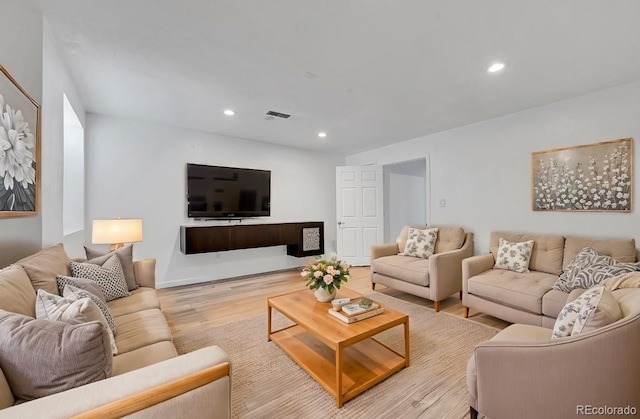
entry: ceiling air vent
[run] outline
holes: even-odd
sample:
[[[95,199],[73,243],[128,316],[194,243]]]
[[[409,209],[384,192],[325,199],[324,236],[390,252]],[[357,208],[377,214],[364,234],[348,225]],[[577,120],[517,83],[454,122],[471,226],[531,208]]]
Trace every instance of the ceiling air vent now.
[[[269,111],[265,114],[268,116],[270,116],[282,118],[286,119],[290,117],[291,115],[283,113],[273,111]]]

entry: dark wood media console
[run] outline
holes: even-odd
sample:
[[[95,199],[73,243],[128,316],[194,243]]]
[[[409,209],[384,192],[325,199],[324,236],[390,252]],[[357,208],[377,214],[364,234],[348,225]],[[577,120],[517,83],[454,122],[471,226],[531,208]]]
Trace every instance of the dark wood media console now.
[[[324,253],[324,222],[295,222],[293,223],[254,224],[246,224],[207,226],[180,226],[180,248],[183,254],[193,254],[241,249],[287,245],[287,255],[298,257],[320,255]]]

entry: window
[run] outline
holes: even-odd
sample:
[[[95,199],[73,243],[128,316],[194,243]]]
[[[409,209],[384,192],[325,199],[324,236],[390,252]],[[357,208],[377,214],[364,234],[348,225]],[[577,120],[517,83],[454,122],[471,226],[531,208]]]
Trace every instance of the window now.
[[[63,234],[66,236],[84,230],[84,143],[84,130],[80,122],[67,97],[63,94],[64,105],[63,108],[63,136],[64,140],[63,171]]]

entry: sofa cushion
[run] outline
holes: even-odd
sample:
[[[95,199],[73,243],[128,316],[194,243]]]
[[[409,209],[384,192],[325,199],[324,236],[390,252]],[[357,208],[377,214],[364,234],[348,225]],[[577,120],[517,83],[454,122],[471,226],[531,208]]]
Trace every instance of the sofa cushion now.
[[[534,240],[534,245],[529,264],[529,270],[543,272],[558,275],[562,272],[562,264],[564,248],[564,237],[559,235],[541,235],[492,232],[490,238],[490,252],[496,257],[499,245],[499,239],[503,238],[508,241],[513,242],[522,242],[530,240]]]
[[[427,228],[429,228],[425,225],[405,225],[401,231],[398,237],[397,236],[396,242],[398,245],[398,249],[400,249],[400,251],[404,251],[405,248],[409,230],[409,228],[414,228],[423,230]]]
[[[99,322],[76,324],[38,320],[25,316],[0,310],[0,355],[0,364],[15,398],[30,400],[59,392],[110,377],[112,369],[112,357],[108,333]]]
[[[459,227],[438,227],[438,236],[435,247],[435,253],[440,253],[460,249],[463,245],[465,240],[466,234],[463,228]]]
[[[108,330],[112,352],[115,356],[118,353],[113,334],[104,315],[95,303],[89,298],[83,298],[77,299],[58,296],[39,289],[36,298],[36,319],[45,319],[51,321],[60,321],[72,324],[77,324],[97,321]]]
[[[162,341],[172,341],[172,337],[171,332],[164,316],[160,310],[156,309],[151,309],[115,317],[118,330],[116,337],[116,344],[120,353],[124,353]]]
[[[119,375],[124,373],[142,368],[152,364],[176,357],[178,355],[174,345],[171,341],[162,341],[126,353],[122,353],[113,359],[113,376]]]
[[[622,318],[622,312],[618,303],[611,292],[602,287],[595,287],[600,290],[599,298],[591,300],[582,306],[572,332],[572,335],[589,332],[617,321]],[[592,290],[588,290],[582,295],[586,294]]]
[[[508,306],[531,312],[537,314],[542,314],[542,297],[549,291],[557,276],[542,272],[518,273],[513,271],[497,269],[492,269],[468,279],[468,293],[477,296]]]
[[[549,317],[557,318],[559,314],[568,301],[569,293],[553,289],[543,295],[542,302],[542,314]]]
[[[42,250],[34,254],[20,260],[16,263],[23,267],[29,277],[34,290],[41,289],[53,294],[58,294],[56,282],[57,275],[71,275],[69,264],[70,260],[66,253],[61,243],[56,245]]]
[[[84,247],[87,259],[86,263],[96,264],[101,266],[115,253],[120,259],[128,289],[130,291],[138,288],[138,284],[136,283],[133,264],[133,257],[132,253],[133,249],[133,244],[128,244],[112,252],[106,253],[86,247]]]
[[[28,276],[24,270],[20,265],[12,265],[4,269],[0,270],[0,309],[11,312],[25,315],[31,317],[35,317],[35,309],[34,307],[36,296]]]
[[[56,279],[59,294],[63,296],[64,289],[66,285],[70,285],[88,292],[99,298],[106,303],[106,300],[98,283],[95,281],[89,279],[58,275]]]
[[[96,281],[100,287],[107,302],[119,298],[129,296],[129,292],[120,261],[118,255],[112,255],[102,266],[89,263],[80,263],[73,261],[70,262],[71,271],[74,277],[84,278]]]
[[[640,289],[636,288],[627,288],[625,289],[619,289],[612,291],[612,293],[616,299],[622,312],[624,318],[635,314],[640,312]]]
[[[63,291],[63,296],[69,298],[76,300],[84,298],[88,298],[95,303],[100,310],[104,316],[111,331],[114,336],[117,330],[116,329],[115,320],[106,302],[105,302],[97,296],[88,291],[73,286],[68,284],[65,287]]]
[[[129,297],[113,300],[108,303],[109,308],[112,314],[116,317],[149,309],[160,309],[160,303],[155,289],[146,287],[140,287],[131,292]]]
[[[496,254],[496,260],[494,268],[501,269],[505,269],[521,273],[528,273],[529,269],[528,268],[534,243],[533,239],[525,242],[510,242],[500,237],[498,250]]]
[[[438,234],[438,228],[433,228],[421,230],[409,227],[407,239],[404,249],[398,254],[405,256],[410,256],[424,258],[428,258],[433,255]]]
[[[425,286],[429,286],[429,260],[409,256],[393,255],[379,258],[371,262],[372,271],[380,274],[399,279],[418,285]]]
[[[577,237],[567,237],[565,241],[563,256],[563,268],[569,264],[582,249],[589,247],[603,255],[609,256],[620,262],[635,262],[636,258],[635,239],[596,239]]]

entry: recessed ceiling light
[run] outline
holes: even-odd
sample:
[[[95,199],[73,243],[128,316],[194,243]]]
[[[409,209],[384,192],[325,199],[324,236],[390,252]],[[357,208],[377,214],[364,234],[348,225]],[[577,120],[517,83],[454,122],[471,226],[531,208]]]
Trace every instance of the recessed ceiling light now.
[[[497,72],[501,70],[505,67],[505,64],[503,63],[498,62],[493,64],[489,67],[487,69],[488,72]]]
[[[227,109],[223,111],[223,113],[228,116],[232,116],[236,114],[235,113],[233,110]]]
[[[324,132],[320,132],[319,134],[318,132],[318,137],[323,138],[324,138],[328,135]]]

